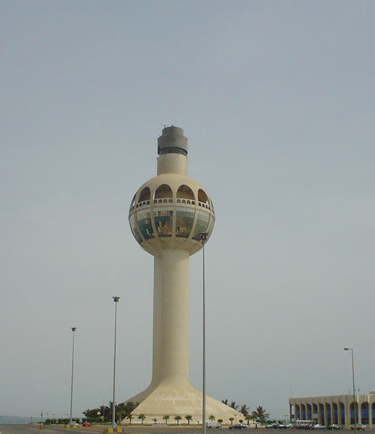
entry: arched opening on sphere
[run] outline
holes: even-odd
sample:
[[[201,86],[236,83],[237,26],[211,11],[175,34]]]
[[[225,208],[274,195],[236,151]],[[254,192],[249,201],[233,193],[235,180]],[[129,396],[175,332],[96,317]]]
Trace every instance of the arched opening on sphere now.
[[[177,193],[177,198],[187,199],[194,200],[194,193],[190,187],[186,185],[182,185],[178,188]]]
[[[149,201],[151,196],[151,193],[149,187],[145,187],[141,192],[139,198],[139,202]]]
[[[135,199],[136,195],[135,194],[131,202],[130,208],[131,210],[134,209],[135,203]]]
[[[165,184],[162,184],[156,189],[154,198],[156,199],[173,198],[173,194],[172,190],[169,185]]]
[[[208,195],[201,189],[199,189],[198,192],[198,202],[200,206],[203,204],[205,205],[203,206],[210,208],[210,205]]]

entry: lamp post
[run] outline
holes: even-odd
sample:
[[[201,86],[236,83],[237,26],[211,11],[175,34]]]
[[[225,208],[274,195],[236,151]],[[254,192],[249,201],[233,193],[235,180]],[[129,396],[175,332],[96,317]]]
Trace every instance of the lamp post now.
[[[71,391],[70,410],[70,427],[72,428],[73,425],[72,420],[72,414],[73,396],[73,387],[74,369],[74,340],[75,332],[77,328],[75,327],[71,327],[72,332],[73,336],[72,349],[72,366],[71,385]]]
[[[113,299],[115,303],[115,319],[114,340],[114,363],[113,384],[113,391],[112,412],[112,428],[115,428],[115,391],[116,361],[116,345],[117,325],[117,305],[120,299],[121,298],[117,296],[113,296]]]
[[[202,277],[203,283],[203,287],[202,291],[203,293],[203,301],[202,305],[203,315],[203,322],[202,320],[203,326],[203,358],[202,356],[203,361],[202,378],[203,382],[202,389],[202,433],[206,434],[206,353],[205,342],[206,338],[205,334],[206,330],[205,305],[206,303],[205,298],[205,251],[204,246],[207,239],[208,233],[206,232],[202,232],[199,234],[202,242],[203,264],[202,263],[203,273]]]
[[[354,355],[353,348],[344,348],[345,351],[351,351],[352,361],[352,374],[353,392],[353,403],[354,421],[354,430],[355,434],[356,434],[357,429],[356,424],[356,406],[355,387],[354,366]]]

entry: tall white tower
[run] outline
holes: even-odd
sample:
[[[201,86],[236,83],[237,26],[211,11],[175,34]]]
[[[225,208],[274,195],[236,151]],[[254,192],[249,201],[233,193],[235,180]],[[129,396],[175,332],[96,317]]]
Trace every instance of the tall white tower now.
[[[193,421],[202,420],[202,393],[191,385],[189,377],[189,257],[202,248],[200,233],[207,232],[207,241],[213,230],[215,219],[213,204],[206,190],[196,181],[188,177],[188,143],[181,128],[172,126],[163,129],[162,134],[158,140],[157,176],[151,179],[141,186],[132,200],[129,212],[130,227],[135,238],[142,248],[154,256],[154,300],[153,323],[153,356],[152,379],[149,387],[128,400],[141,403],[132,413],[145,415],[147,419],[161,418],[165,415],[193,416]],[[240,416],[238,412],[216,400],[206,396],[206,408],[207,414],[226,421],[231,417]]]

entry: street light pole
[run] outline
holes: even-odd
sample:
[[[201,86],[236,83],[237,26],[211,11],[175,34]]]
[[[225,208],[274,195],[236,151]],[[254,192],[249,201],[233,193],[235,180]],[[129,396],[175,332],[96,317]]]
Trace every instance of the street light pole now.
[[[202,378],[203,376],[202,395],[202,434],[206,434],[206,347],[206,335],[205,337],[206,331],[206,316],[205,307],[206,303],[205,288],[205,241],[207,240],[208,232],[202,232],[199,234],[202,242],[203,264],[202,263],[203,273],[202,277],[203,279],[203,302],[202,306],[203,314],[203,357],[202,356],[203,361]]]
[[[114,347],[114,363],[113,384],[113,391],[112,412],[112,428],[115,428],[115,388],[116,368],[116,345],[117,325],[117,306],[118,302],[121,298],[117,296],[113,296],[113,299],[115,303],[115,316]]]
[[[74,369],[74,342],[75,332],[77,328],[75,327],[71,327],[72,332],[73,336],[72,349],[72,365],[71,384],[71,391],[70,410],[70,427],[72,428],[73,425],[72,420],[72,415],[73,397],[73,387]]]
[[[356,409],[356,405],[355,386],[354,367],[354,355],[353,348],[344,348],[345,351],[351,351],[352,363],[352,374],[353,392],[353,403],[354,421],[354,433],[356,434],[357,429],[356,416],[357,411]]]

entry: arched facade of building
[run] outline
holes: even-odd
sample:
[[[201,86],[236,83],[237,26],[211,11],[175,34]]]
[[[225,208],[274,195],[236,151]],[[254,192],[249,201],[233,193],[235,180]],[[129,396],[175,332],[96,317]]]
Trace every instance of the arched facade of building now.
[[[356,410],[356,419],[357,423],[366,424],[370,429],[375,426],[375,391],[367,395],[356,395],[355,405],[354,406],[353,395],[342,395],[315,397],[295,398],[289,398],[290,416],[290,421],[295,423],[299,420],[309,420],[327,426],[331,424],[336,424],[348,428],[354,423],[354,407]]]

